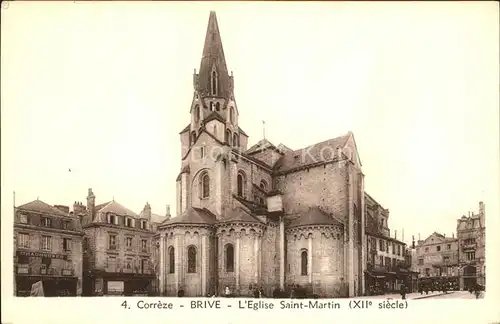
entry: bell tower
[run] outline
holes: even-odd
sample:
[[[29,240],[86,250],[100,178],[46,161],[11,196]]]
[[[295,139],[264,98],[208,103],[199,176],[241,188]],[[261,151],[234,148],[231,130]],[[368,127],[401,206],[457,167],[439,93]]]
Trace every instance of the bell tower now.
[[[234,81],[233,74],[228,72],[227,66],[223,49],[221,37],[215,11],[211,11],[210,13],[199,71],[194,70],[193,79],[194,95],[191,110],[190,142],[194,144],[199,133],[202,128],[213,135],[221,142],[225,143],[230,146],[238,147],[240,142],[240,137],[238,125],[238,112],[234,96]]]

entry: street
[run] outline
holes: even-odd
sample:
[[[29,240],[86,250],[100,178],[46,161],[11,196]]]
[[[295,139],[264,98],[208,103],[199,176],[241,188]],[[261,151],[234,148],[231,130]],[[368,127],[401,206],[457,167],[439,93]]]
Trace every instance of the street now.
[[[476,299],[475,295],[470,293],[467,291],[453,291],[446,294],[444,294],[441,292],[435,292],[427,294],[413,293],[407,294],[406,299],[411,300],[416,300],[423,299],[421,300],[432,299]],[[387,295],[369,296],[364,296],[355,299],[401,299],[401,294],[385,294]]]

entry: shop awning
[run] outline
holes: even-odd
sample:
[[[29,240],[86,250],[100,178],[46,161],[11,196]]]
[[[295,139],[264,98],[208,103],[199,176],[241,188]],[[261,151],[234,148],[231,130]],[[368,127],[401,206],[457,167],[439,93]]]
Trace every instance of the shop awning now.
[[[365,272],[365,273],[374,278],[381,279],[385,278],[386,276],[382,274],[378,274],[368,271]]]

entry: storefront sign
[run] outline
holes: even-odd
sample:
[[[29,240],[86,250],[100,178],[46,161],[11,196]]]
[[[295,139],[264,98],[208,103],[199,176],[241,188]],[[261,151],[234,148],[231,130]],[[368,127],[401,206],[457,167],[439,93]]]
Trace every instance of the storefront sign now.
[[[56,259],[65,259],[68,258],[64,255],[49,253],[41,252],[21,251],[17,251],[17,255],[20,256],[36,257],[40,257]]]
[[[120,293],[124,291],[124,281],[108,281],[107,283],[108,293]]]

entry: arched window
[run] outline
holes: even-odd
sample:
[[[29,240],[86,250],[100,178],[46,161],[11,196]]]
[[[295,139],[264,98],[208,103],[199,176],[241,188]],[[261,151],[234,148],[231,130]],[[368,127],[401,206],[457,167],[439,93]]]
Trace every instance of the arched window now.
[[[197,258],[196,248],[193,246],[189,246],[188,249],[188,268],[187,272],[190,273],[196,273],[196,256]]]
[[[241,197],[244,197],[245,195],[245,177],[243,173],[239,172],[237,176],[237,195]]]
[[[220,104],[218,101],[215,105],[216,109],[216,111],[220,111]]]
[[[267,182],[265,180],[261,180],[260,185],[259,185],[261,189],[263,189],[265,192],[267,189]]]
[[[230,120],[233,125],[234,123],[234,113],[235,115],[234,109],[232,106],[230,109]]]
[[[209,197],[210,189],[210,180],[207,172],[201,175],[201,198],[205,198]]]
[[[225,258],[225,264],[226,272],[233,272],[234,270],[234,249],[232,244],[228,244],[226,245]]]
[[[215,71],[212,71],[212,76],[211,80],[212,84],[211,83],[212,91],[212,95],[217,95],[217,75]]]
[[[196,132],[194,131],[192,132],[191,133],[191,143],[194,144],[196,140]]]
[[[168,248],[169,260],[169,273],[175,273],[175,251],[173,246],[171,246]]]
[[[231,145],[231,141],[232,137],[231,132],[228,128],[226,131],[225,138],[226,143],[228,143],[228,145]]]
[[[303,250],[301,253],[301,275],[307,275],[308,273],[308,254],[306,250]]]
[[[239,146],[238,141],[239,143],[238,138],[238,133],[234,133],[233,136],[233,145],[234,147],[238,147]]]
[[[196,105],[195,108],[195,122],[198,122],[200,119],[200,109],[199,105]]]

